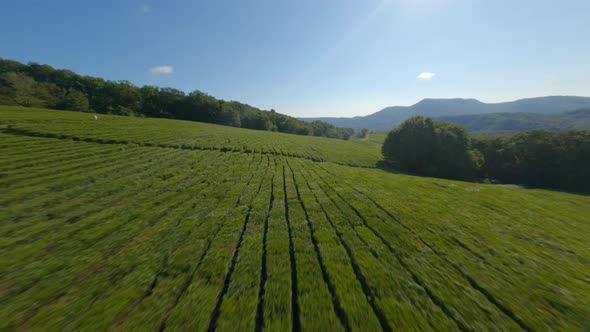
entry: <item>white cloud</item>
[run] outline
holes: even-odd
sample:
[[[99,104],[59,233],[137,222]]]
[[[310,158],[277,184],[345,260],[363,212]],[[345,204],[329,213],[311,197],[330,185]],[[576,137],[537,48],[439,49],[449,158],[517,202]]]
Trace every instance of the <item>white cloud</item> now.
[[[435,75],[435,73],[427,72],[421,72],[416,78],[419,80],[428,80],[432,79]]]
[[[150,13],[152,12],[152,8],[151,7],[147,5],[143,5],[141,8],[141,12],[144,13]]]
[[[174,72],[174,68],[171,66],[166,65],[164,66],[159,66],[150,68],[149,71],[153,74],[169,74]]]

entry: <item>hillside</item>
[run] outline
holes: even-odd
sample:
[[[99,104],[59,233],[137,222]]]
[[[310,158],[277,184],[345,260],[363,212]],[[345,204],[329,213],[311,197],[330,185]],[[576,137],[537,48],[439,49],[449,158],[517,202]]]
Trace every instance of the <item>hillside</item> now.
[[[350,138],[355,131],[349,128],[337,128],[330,124],[318,121],[307,123],[290,116],[276,112],[274,109],[267,111],[236,101],[227,101],[219,99],[198,90],[187,93],[171,87],[159,87],[147,85],[140,87],[134,85],[128,81],[112,81],[97,77],[83,76],[66,69],[56,69],[50,66],[31,62],[25,65],[17,61],[0,58],[0,105],[35,107],[96,113],[161,118],[168,118],[209,123],[228,126],[267,131],[275,131],[293,134],[346,139]]]
[[[392,106],[370,115],[361,117],[345,118],[301,118],[305,121],[313,121],[318,120],[327,122],[340,127],[348,127],[358,130],[365,128],[380,131],[392,129],[410,117],[418,115],[433,117],[453,116],[469,114],[500,113],[533,113],[550,114],[590,107],[590,97],[560,96],[545,97],[522,99],[511,102],[495,103],[484,103],[474,99],[425,99],[412,106]]]
[[[129,117],[97,114],[98,120],[94,120],[94,114],[29,108],[10,106],[0,106],[0,124],[9,125],[11,131],[26,135],[54,137],[111,144],[134,144],[182,149],[205,150],[217,150],[294,156],[319,161],[330,161],[336,163],[368,167],[375,166],[380,159],[380,147],[365,141],[353,140],[347,141],[335,139],[244,129],[190,121]]]
[[[498,113],[472,114],[456,116],[446,116],[435,118],[439,120],[454,123],[462,126],[472,133],[497,131],[512,132],[517,132],[535,129],[541,129],[551,131],[556,131],[576,129],[590,129],[590,108],[571,111],[554,114],[524,113]]]
[[[481,184],[395,174],[371,167],[379,159],[380,133],[367,140],[346,141],[241,129],[184,121],[100,115],[95,121],[92,114],[23,108],[0,107],[0,129],[0,330],[215,330],[266,331],[521,330],[587,330],[590,313],[590,222],[590,196]]]

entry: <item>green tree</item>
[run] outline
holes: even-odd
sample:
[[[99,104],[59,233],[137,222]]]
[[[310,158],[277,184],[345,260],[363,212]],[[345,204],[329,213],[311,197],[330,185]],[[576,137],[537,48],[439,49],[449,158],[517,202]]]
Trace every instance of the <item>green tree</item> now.
[[[12,105],[17,105],[31,107],[41,107],[56,108],[63,94],[62,90],[55,85],[50,83],[45,83],[37,82],[30,77],[22,73],[10,72],[0,74],[0,103]]]
[[[265,112],[253,111],[249,111],[245,112],[242,112],[241,121],[242,128],[246,128],[260,130],[270,130],[277,129],[273,125],[268,116]]]
[[[361,138],[367,138],[369,133],[369,130],[366,128],[364,128],[360,131],[359,136]]]
[[[28,68],[28,66],[21,63],[13,60],[5,59],[0,58],[0,73],[4,73],[11,72],[20,73],[25,72]]]
[[[484,161],[480,173],[481,177],[508,183],[515,183],[533,187],[563,189],[584,192],[590,191],[590,142],[590,131],[576,131],[550,132],[542,130],[533,130],[502,138],[473,138],[474,146],[481,151]]]
[[[70,88],[66,94],[63,101],[62,105],[62,109],[85,112],[88,112],[90,108],[88,98],[83,94],[79,91]]]
[[[92,110],[97,112],[132,116],[137,115],[169,118],[214,123],[231,126],[274,131],[303,135],[311,135],[345,139],[349,139],[355,132],[349,128],[338,128],[330,124],[319,122],[311,124],[289,116],[278,113],[273,109],[266,111],[238,102],[221,100],[200,91],[194,91],[187,95],[182,91],[172,88],[160,88],[149,86],[139,88],[127,81],[111,81],[100,78],[79,75],[69,70],[57,69],[50,66],[34,63],[22,64],[16,61],[0,59],[0,104],[57,108],[82,111]]]
[[[221,101],[221,106],[219,112],[216,116],[215,121],[216,124],[231,126],[236,127],[241,127],[240,111],[240,107],[239,103],[235,102],[229,102]]]
[[[437,170],[438,176],[460,179],[473,178],[476,174],[480,158],[480,154],[471,150],[469,135],[464,127],[450,123],[442,122],[434,122],[436,139],[434,160]]]
[[[481,159],[478,153],[470,151],[470,140],[465,129],[453,124],[441,122],[436,122],[429,118],[418,116],[407,120],[389,133],[382,148],[382,152],[386,162],[395,167],[408,172],[429,176],[459,179],[470,179],[476,174],[477,166],[477,160]]]
[[[398,127],[390,132],[385,140],[382,148],[382,152],[386,162],[405,171],[429,175],[435,173],[433,161],[434,151],[434,146],[436,141],[434,123],[430,118],[420,117],[414,117],[407,120]]]
[[[147,116],[152,117],[161,117],[162,109],[159,97],[159,89],[153,86],[149,86],[145,85],[140,90],[141,102],[141,106],[140,108],[141,112]]]

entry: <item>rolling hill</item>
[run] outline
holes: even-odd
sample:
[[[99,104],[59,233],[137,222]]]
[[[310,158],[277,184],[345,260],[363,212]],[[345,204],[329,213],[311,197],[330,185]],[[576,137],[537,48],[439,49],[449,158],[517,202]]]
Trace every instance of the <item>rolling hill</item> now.
[[[375,168],[381,136],[355,142],[241,129],[187,121],[99,115],[96,121],[93,114],[0,106],[0,330],[114,330],[261,331],[526,330],[587,330],[590,313],[590,222],[590,197],[546,190],[529,190],[511,185],[489,185],[396,174]]]
[[[350,118],[332,118],[328,117],[318,118],[301,118],[305,121],[311,121],[318,120],[330,123],[336,126],[351,128],[358,130],[365,128],[380,131],[387,131],[395,127],[410,117],[418,115],[433,117],[453,116],[471,114],[498,113],[531,113],[552,114],[590,107],[590,97],[562,96],[550,96],[545,97],[522,99],[510,102],[496,103],[484,103],[474,99],[425,99],[412,106],[392,106],[370,115]]]
[[[13,106],[0,106],[0,122],[10,127],[10,132],[34,136],[64,138],[109,144],[132,144],[146,146],[154,146],[190,150],[214,150],[281,155],[305,158],[317,161],[327,161],[355,166],[370,167],[375,166],[381,157],[380,147],[367,141],[353,140],[346,141],[334,139],[230,127],[199,122],[149,118],[129,117],[97,114],[99,120],[94,120],[94,114],[55,110],[51,112],[47,110]]]

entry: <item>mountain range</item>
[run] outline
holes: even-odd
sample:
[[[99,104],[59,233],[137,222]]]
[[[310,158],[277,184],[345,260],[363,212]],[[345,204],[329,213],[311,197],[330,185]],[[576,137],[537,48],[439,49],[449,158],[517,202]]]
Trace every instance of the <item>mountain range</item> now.
[[[585,108],[572,111],[568,111],[555,114],[523,113],[496,113],[474,114],[440,117],[434,118],[437,120],[455,123],[464,127],[473,134],[494,136],[511,134],[517,132],[539,129],[551,131],[558,131],[576,129],[590,129],[590,108]]]
[[[475,99],[424,99],[411,106],[393,106],[385,108],[375,113],[365,116],[358,116],[350,118],[336,117],[300,118],[304,121],[325,121],[339,127],[353,128],[358,131],[364,128],[377,131],[385,131],[394,128],[410,117],[419,115],[443,119],[447,121],[461,124],[469,120],[474,121],[473,117],[468,120],[464,117],[453,119],[454,116],[477,115],[496,113],[534,113],[547,120],[543,115],[555,114],[585,108],[590,108],[590,97],[566,96],[548,96],[546,97],[528,98],[509,102],[493,103],[485,103]],[[590,113],[585,112],[576,115],[585,119],[590,118]],[[536,118],[535,114],[521,117],[521,121],[526,121],[522,119]],[[532,125],[523,125],[529,129],[536,129],[533,119]],[[499,126],[493,130],[515,130]],[[510,123],[510,117],[500,116]],[[477,130],[491,130],[487,128],[481,128]]]

